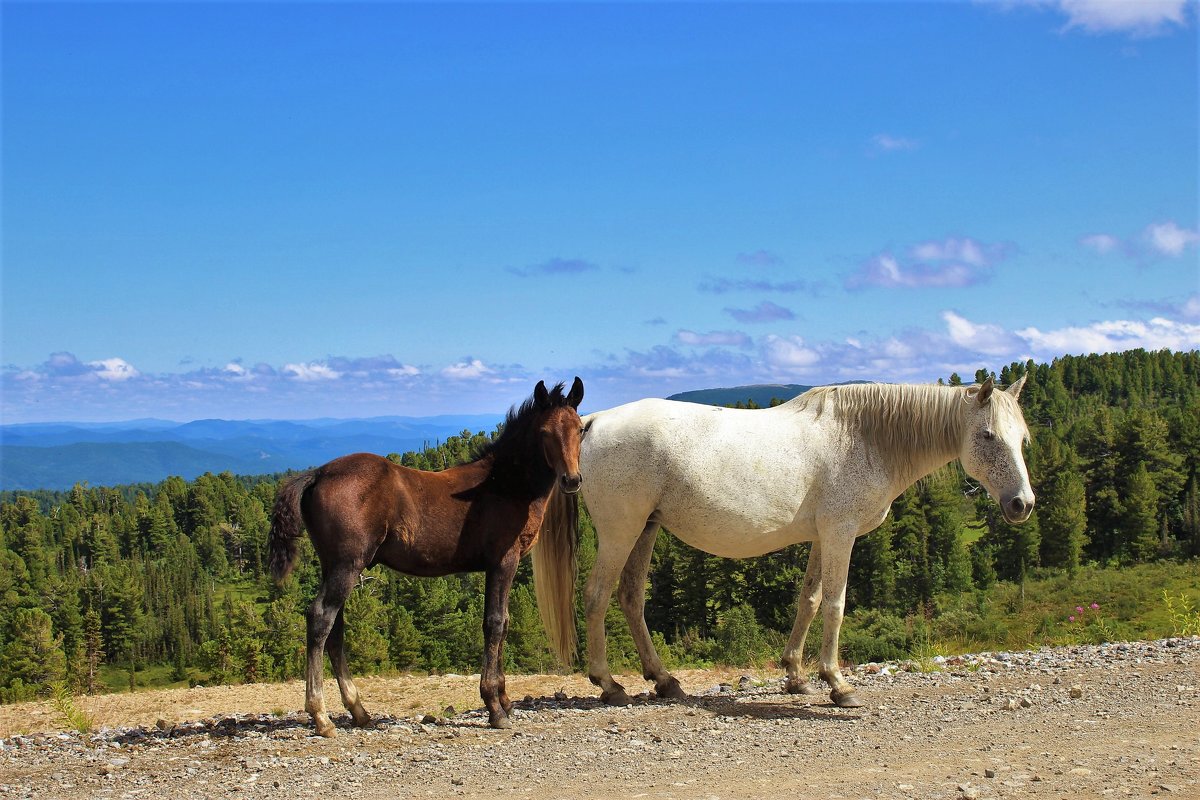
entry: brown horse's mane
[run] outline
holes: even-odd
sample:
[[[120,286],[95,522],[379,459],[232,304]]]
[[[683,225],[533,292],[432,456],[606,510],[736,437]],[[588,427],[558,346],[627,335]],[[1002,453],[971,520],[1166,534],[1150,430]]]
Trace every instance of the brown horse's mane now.
[[[496,438],[478,446],[472,456],[473,460],[477,461],[493,455],[497,461],[507,460],[513,449],[526,447],[529,429],[539,412],[535,397],[532,395],[519,405],[510,407],[500,433]],[[549,392],[547,409],[567,406],[568,402],[564,392],[564,382],[559,382]]]

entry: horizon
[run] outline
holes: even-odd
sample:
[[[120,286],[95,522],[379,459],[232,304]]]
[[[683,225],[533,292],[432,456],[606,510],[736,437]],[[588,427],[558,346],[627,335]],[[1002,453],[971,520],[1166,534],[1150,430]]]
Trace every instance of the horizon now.
[[[1200,63],[1195,2],[871,2],[746,5],[608,4],[3,4],[3,296],[0,320],[0,423],[118,423],[145,417],[174,422],[498,415],[530,395],[535,382],[585,380],[584,412],[703,388],[864,380],[925,383],[1023,361],[1137,349],[1200,350]]]

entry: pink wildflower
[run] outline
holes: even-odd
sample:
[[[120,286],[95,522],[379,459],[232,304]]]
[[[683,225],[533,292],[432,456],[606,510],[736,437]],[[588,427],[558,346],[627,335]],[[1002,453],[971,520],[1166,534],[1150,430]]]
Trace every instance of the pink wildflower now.
[[[1100,607],[1098,603],[1093,602],[1089,607],[1093,610],[1099,610]]]
[[[1075,610],[1077,611],[1075,612],[1082,614],[1084,610],[1082,606],[1077,606]]]
[[[1072,615],[1068,617],[1069,621],[1069,622],[1074,623],[1075,621],[1075,617],[1076,616]]]

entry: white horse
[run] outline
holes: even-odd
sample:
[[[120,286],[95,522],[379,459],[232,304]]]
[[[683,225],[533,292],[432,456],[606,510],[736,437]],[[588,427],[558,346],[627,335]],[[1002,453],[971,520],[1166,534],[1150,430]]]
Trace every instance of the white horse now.
[[[789,693],[812,693],[802,669],[802,644],[817,610],[824,603],[824,623],[818,673],[831,686],[831,698],[841,708],[861,705],[838,667],[838,643],[853,541],[882,524],[892,501],[909,486],[954,459],[999,502],[1004,517],[1013,524],[1027,521],[1035,502],[1021,448],[1030,435],[1017,401],[1024,378],[997,393],[992,380],[969,387],[873,384],[819,387],[770,410],[739,410],[656,399],[642,400],[586,416],[580,456],[581,489],[598,537],[596,561],[585,588],[589,676],[606,703],[625,706],[631,699],[613,677],[607,664],[604,616],[619,578],[619,601],[632,632],[647,681],[653,679],[658,697],[686,698],[677,680],[666,671],[653,645],[644,618],[646,580],[657,531],[661,525],[687,544],[718,556],[740,558],[761,555],[798,542],[813,543],[793,629],[782,659]],[[535,586],[542,618],[559,659],[570,665],[575,652],[574,597],[577,496],[557,494],[551,501],[534,554]]]

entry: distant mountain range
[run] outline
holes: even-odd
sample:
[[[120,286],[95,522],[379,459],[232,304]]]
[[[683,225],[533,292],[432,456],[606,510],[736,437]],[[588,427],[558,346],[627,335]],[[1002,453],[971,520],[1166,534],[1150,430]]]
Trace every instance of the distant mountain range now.
[[[667,399],[719,406],[730,405],[740,402],[745,404],[747,400],[752,400],[763,408],[768,407],[772,399],[777,398],[782,401],[787,401],[809,390],[812,386],[793,384],[762,384],[723,388],[718,388],[689,391],[671,395]]]
[[[0,490],[65,489],[81,481],[97,486],[160,481],[174,474],[189,480],[208,471],[253,475],[308,468],[352,452],[372,452],[382,455],[412,451],[463,432],[492,431],[502,419],[500,415],[447,415],[428,417],[382,417],[366,419],[320,419],[300,421],[257,420],[247,421],[205,420],[183,423],[146,419],[115,423],[37,423],[0,426]]]
[[[106,423],[40,423],[0,425],[0,490],[68,489],[76,483],[104,486],[146,482],[155,483],[175,474],[189,480],[206,472],[257,475],[311,467],[352,452],[373,452],[381,455],[414,451],[463,432],[492,431],[504,418],[500,415],[446,415],[427,417],[382,417],[363,419],[319,419],[299,421],[259,420],[237,421],[211,419],[182,423],[151,419]],[[812,387],[793,384],[769,384],[698,390],[672,395],[669,399],[714,405],[729,405],[750,400],[765,408],[773,398],[788,400]]]

